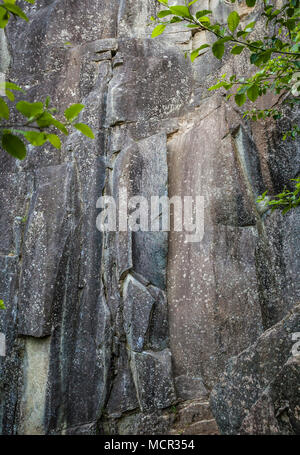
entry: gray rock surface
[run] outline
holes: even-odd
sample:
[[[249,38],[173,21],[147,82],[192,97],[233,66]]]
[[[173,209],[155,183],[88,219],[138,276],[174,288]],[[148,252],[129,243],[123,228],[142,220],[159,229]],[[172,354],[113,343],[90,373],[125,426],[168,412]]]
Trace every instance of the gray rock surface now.
[[[291,355],[294,343],[293,334],[300,332],[300,308],[298,304],[288,316],[268,330],[251,346],[237,356],[230,359],[223,375],[212,391],[211,398],[212,411],[222,432],[228,434],[236,434],[240,429],[242,433],[259,434],[299,434],[299,425],[300,421],[299,410],[300,399],[299,390],[299,357]]]
[[[245,122],[241,111],[220,96],[206,91],[219,75],[247,67],[245,56],[227,57],[220,63],[206,49],[193,65],[184,56],[184,51],[194,49],[208,37],[177,26],[161,39],[150,40],[149,18],[162,6],[153,0],[85,0],[37,0],[35,5],[25,5],[30,21],[16,21],[0,34],[0,69],[10,79],[26,88],[29,101],[50,97],[61,113],[70,103],[81,102],[86,106],[79,119],[92,127],[97,138],[92,141],[75,132],[64,138],[60,152],[49,145],[37,148],[28,147],[28,158],[20,163],[1,151],[0,172],[0,295],[8,309],[0,312],[0,332],[6,335],[6,357],[0,357],[0,434],[146,434],[217,434],[215,417],[222,433],[299,433],[298,363],[290,358],[291,333],[298,330],[298,306],[290,316],[290,312],[299,301],[299,209],[284,217],[276,213],[260,213],[254,200],[266,187],[273,194],[299,173],[299,144],[288,139],[282,146],[282,129],[298,114],[286,112],[285,124]],[[100,212],[96,202],[101,195],[120,197],[121,187],[131,196],[204,196],[205,215],[204,237],[200,243],[185,243],[185,232],[99,232],[95,225]],[[244,16],[246,8],[215,0],[204,2],[222,20],[236,6]],[[207,398],[213,388],[212,417]]]
[[[300,365],[299,358],[289,358],[279,373],[263,393],[251,409],[249,414],[243,421],[239,434],[274,434],[291,435],[300,434],[300,393],[299,389],[300,375]]]

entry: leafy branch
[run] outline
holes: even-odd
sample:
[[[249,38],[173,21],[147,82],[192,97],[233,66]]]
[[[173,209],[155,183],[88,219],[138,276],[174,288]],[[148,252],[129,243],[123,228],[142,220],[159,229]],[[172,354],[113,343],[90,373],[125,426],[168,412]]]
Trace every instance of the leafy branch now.
[[[78,116],[85,106],[82,104],[73,104],[66,109],[64,113],[64,119],[62,122],[55,117],[56,108],[50,108],[50,97],[46,98],[45,102],[36,102],[32,103],[25,100],[18,101],[14,106],[15,111],[25,117],[24,123],[19,124],[10,120],[10,109],[5,98],[13,103],[15,100],[15,92],[25,93],[24,90],[15,83],[6,81],[0,83],[0,126],[0,142],[2,149],[17,159],[23,160],[26,156],[26,147],[24,140],[36,147],[41,146],[48,142],[57,149],[61,149],[61,140],[58,134],[69,135],[71,127],[79,131],[90,139],[94,139],[94,134],[89,126],[78,121]],[[9,20],[13,16],[28,21],[28,18],[22,9],[15,4],[17,0],[5,0],[0,3],[0,28],[5,28]],[[34,4],[36,0],[25,0],[27,3]]]
[[[263,0],[259,10],[261,19],[265,21],[265,35],[259,39],[252,36],[258,21],[254,20],[243,26],[241,18],[237,11],[231,11],[227,18],[226,24],[218,23],[212,16],[212,11],[204,9],[193,14],[190,7],[200,0],[185,1],[184,5],[170,6],[168,0],[156,0],[167,8],[158,12],[157,17],[151,17],[151,21],[156,25],[152,33],[152,38],[159,36],[170,26],[181,23],[193,31],[204,31],[210,33],[214,38],[213,44],[205,43],[190,52],[190,57],[192,62],[199,57],[204,49],[211,48],[212,54],[221,61],[227,47],[233,55],[239,55],[247,50],[249,54],[249,62],[256,67],[255,73],[245,77],[241,77],[234,74],[228,77],[225,73],[208,91],[223,89],[227,92],[227,100],[233,96],[236,104],[241,108],[248,100],[253,103],[260,97],[270,92],[282,98],[284,103],[288,103],[292,108],[300,103],[300,26],[299,21],[300,13],[300,0],[287,0],[279,9],[270,0]],[[274,209],[278,208],[285,213],[289,210],[299,205],[299,179],[296,179],[296,188],[293,193],[286,189],[270,202],[266,192],[259,198],[258,202],[264,202]],[[255,121],[266,117],[281,118],[283,114],[279,106],[275,109],[274,105],[269,108],[259,110],[255,107],[244,112],[244,117],[248,117]],[[295,139],[300,132],[299,125],[293,125],[291,130],[284,132],[283,139],[288,137]],[[253,8],[259,3],[255,0],[245,0],[247,8]],[[234,4],[235,0],[230,1]]]
[[[227,45],[231,46],[230,52],[234,55],[238,55],[247,49],[250,53],[250,63],[259,68],[255,75],[248,78],[238,78],[234,74],[228,81],[225,74],[210,90],[223,88],[227,91],[231,90],[234,86],[238,86],[235,93],[229,93],[228,98],[235,94],[235,101],[238,106],[242,106],[248,98],[252,103],[260,96],[266,94],[268,90],[273,90],[277,95],[284,91],[290,91],[294,105],[298,102],[296,98],[300,89],[300,49],[299,0],[291,0],[287,2],[278,10],[266,0],[263,1],[263,11],[261,15],[266,19],[266,27],[272,27],[277,29],[277,33],[268,34],[259,40],[249,38],[254,29],[257,21],[253,21],[242,27],[240,15],[234,10],[228,16],[226,25],[215,22],[210,18],[212,10],[201,10],[192,15],[190,7],[199,0],[184,3],[186,5],[168,6],[168,0],[156,0],[168,8],[159,12],[156,18],[152,17],[151,20],[157,24],[152,33],[153,38],[160,35],[165,31],[166,27],[176,23],[183,23],[190,29],[210,32],[216,39],[212,45],[207,43],[190,52],[192,62],[201,55],[200,53],[203,49],[211,47],[214,56],[218,59],[222,59]],[[247,7],[252,8],[256,5],[256,0],[246,0]],[[297,93],[292,90],[296,87]],[[235,0],[230,1],[235,4]]]
[[[50,108],[50,97],[46,98],[45,102],[37,102],[31,103],[25,100],[18,101],[14,106],[15,110],[25,118],[24,123],[19,124],[15,122],[10,122],[10,109],[6,101],[15,102],[15,92],[20,92],[24,94],[24,90],[15,83],[6,81],[0,83],[0,147],[14,157],[21,160],[26,157],[26,148],[24,140],[34,146],[40,146],[48,142],[56,148],[61,148],[61,141],[58,135],[60,133],[68,135],[71,127],[76,129],[89,138],[94,139],[94,134],[90,127],[83,123],[78,122],[77,117],[85,106],[82,104],[73,104],[66,109],[64,113],[64,121],[58,120],[55,116],[57,108]],[[20,18],[28,22],[28,17],[20,7],[16,4],[16,0],[0,0],[0,28],[4,29],[12,17]],[[6,310],[3,300],[0,300],[0,310]],[[36,0],[25,0],[27,3],[34,4]]]
[[[264,192],[257,200],[258,203],[262,203],[266,206],[268,206],[273,210],[280,209],[284,215],[290,210],[300,205],[300,177],[295,179],[291,179],[292,182],[296,182],[294,191],[290,191],[285,187],[282,192],[274,196],[274,199],[270,200],[271,199],[267,196],[268,191]]]

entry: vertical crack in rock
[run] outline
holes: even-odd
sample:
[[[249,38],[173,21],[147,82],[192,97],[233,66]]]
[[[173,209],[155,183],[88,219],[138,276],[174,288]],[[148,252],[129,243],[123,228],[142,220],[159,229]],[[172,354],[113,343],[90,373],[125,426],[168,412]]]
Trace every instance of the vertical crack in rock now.
[[[294,285],[289,277],[290,271],[286,265],[285,260],[280,249],[284,247],[289,250],[291,246],[286,245],[286,237],[288,237],[290,243],[293,244],[295,235],[297,230],[294,213],[290,213],[286,218],[285,224],[289,234],[287,236],[283,229],[271,227],[270,218],[260,211],[260,207],[256,202],[258,196],[263,193],[265,188],[260,167],[259,156],[254,143],[240,126],[234,134],[234,139],[241,169],[256,220],[257,230],[259,237],[258,243],[256,247],[256,264],[261,308],[263,323],[265,329],[269,328],[285,316],[286,312],[291,308],[289,302],[286,306],[283,301],[288,299],[281,290],[288,286],[290,288],[289,293],[293,292]],[[277,218],[275,226],[282,223],[282,217],[277,213],[272,215],[273,220]],[[290,265],[293,269],[298,262],[296,257],[296,264]],[[290,253],[286,250],[286,260]]]

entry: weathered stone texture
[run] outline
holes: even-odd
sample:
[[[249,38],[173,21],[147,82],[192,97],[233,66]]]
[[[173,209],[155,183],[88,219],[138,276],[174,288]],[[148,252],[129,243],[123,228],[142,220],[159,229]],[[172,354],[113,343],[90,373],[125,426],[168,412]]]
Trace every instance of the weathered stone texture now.
[[[224,374],[213,390],[211,397],[212,409],[222,433],[236,434],[241,429],[241,433],[270,434],[268,433],[299,434],[299,415],[299,359],[291,353],[292,348],[295,343],[293,339],[293,333],[299,333],[300,327],[300,308],[298,304],[288,316],[267,331],[251,346],[237,356],[230,359],[226,367]]]
[[[79,119],[92,127],[96,137],[94,142],[75,132],[64,138],[60,152],[48,144],[38,148],[28,147],[28,157],[20,163],[1,151],[0,169],[0,298],[4,300],[8,310],[0,312],[0,332],[6,334],[7,356],[0,358],[0,433],[5,434],[217,434],[216,419],[222,433],[299,433],[299,362],[290,358],[291,333],[299,331],[298,307],[290,314],[299,299],[299,210],[286,215],[262,213],[255,200],[267,187],[273,194],[299,174],[299,144],[288,139],[282,146],[281,132],[298,114],[287,112],[284,122],[279,125],[270,120],[256,125],[245,121],[240,110],[220,96],[206,91],[221,74],[248,68],[245,55],[216,60],[206,49],[193,65],[183,54],[210,39],[204,32],[194,33],[177,24],[160,39],[150,40],[149,17],[163,7],[153,0],[85,0],[39,0],[25,6],[31,21],[16,21],[0,34],[0,71],[27,89],[28,100],[44,99],[49,95],[61,114],[70,103],[81,102],[86,106]],[[150,196],[204,196],[204,240],[187,244],[185,232],[98,232],[96,225],[100,211],[97,201],[100,196],[113,196],[118,203],[126,191],[127,197],[144,196],[150,205]],[[220,21],[236,6],[244,17],[250,11],[239,1],[237,6],[217,0],[203,2],[203,8],[212,8]],[[207,400],[213,388],[212,411]]]

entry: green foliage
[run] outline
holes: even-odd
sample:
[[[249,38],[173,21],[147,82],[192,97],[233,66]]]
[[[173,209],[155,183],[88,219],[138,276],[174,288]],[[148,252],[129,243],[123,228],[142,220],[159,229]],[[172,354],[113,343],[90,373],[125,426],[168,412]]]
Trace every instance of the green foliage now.
[[[77,117],[84,107],[84,105],[82,104],[74,104],[64,111],[64,115],[67,120],[67,121],[72,122]]]
[[[82,123],[75,123],[73,126],[79,131],[86,136],[92,139],[94,139],[94,135],[92,130],[86,125]]]
[[[24,144],[21,139],[15,135],[11,134],[9,131],[5,131],[2,135],[2,148],[5,150],[14,157],[20,160],[24,159],[26,155],[26,148]]]
[[[181,23],[188,28],[210,33],[214,38],[213,44],[205,44],[190,52],[190,57],[192,62],[201,55],[200,51],[205,48],[210,48],[214,56],[218,59],[222,59],[227,50],[233,55],[237,55],[247,51],[249,60],[256,70],[251,72],[251,76],[243,76],[234,74],[228,77],[225,73],[209,91],[223,89],[227,92],[227,99],[232,97],[240,108],[247,102],[254,103],[258,98],[271,92],[277,95],[285,95],[284,103],[288,103],[292,107],[299,105],[300,83],[300,0],[284,0],[279,7],[267,0],[260,2],[253,0],[246,0],[246,4],[250,9],[258,5],[259,14],[255,16],[264,21],[265,35],[259,39],[253,37],[257,20],[248,22],[239,16],[237,11],[231,11],[227,18],[226,24],[219,23],[212,15],[212,10],[200,10],[193,14],[190,7],[199,0],[185,1],[185,5],[169,6],[168,0],[157,0],[167,8],[160,11],[156,18],[152,17],[152,21],[156,26],[152,34],[153,38],[160,35],[175,23]],[[295,192],[284,191],[268,203],[273,209],[280,208],[284,213],[300,204],[297,198],[299,191],[299,180],[298,178]],[[278,109],[272,108],[260,110],[255,107],[244,112],[244,117],[248,117],[255,121],[269,117],[276,119],[282,118],[281,105]],[[292,130],[284,132],[283,139],[289,137],[293,139],[300,133],[299,125],[293,125]],[[267,198],[266,193],[261,197]],[[233,5],[235,0],[230,0]]]
[[[14,103],[15,99],[15,92],[24,93],[26,92],[16,84],[10,81],[0,83],[0,91],[5,94],[0,97],[0,142],[2,149],[17,159],[22,160],[26,157],[26,148],[24,140],[36,147],[41,146],[48,142],[57,149],[61,149],[61,142],[59,134],[69,135],[70,128],[74,128],[89,138],[94,139],[94,135],[90,127],[82,123],[78,123],[78,116],[84,108],[84,104],[73,104],[66,109],[64,113],[64,121],[59,120],[55,115],[57,111],[56,108],[50,108],[51,101],[49,96],[44,102],[29,102],[26,100],[20,100],[11,107],[8,102]],[[16,0],[0,0],[0,28],[5,28],[9,20],[13,16],[28,21],[28,18],[20,6],[16,5]],[[14,122],[10,123],[10,119],[11,109],[25,118],[18,125]],[[34,4],[36,0],[25,0],[27,3]]]
[[[222,59],[227,48],[234,55],[238,55],[247,50],[249,54],[249,60],[258,70],[250,77],[240,77],[234,75],[227,79],[225,74],[210,90],[224,88],[228,93],[228,97],[234,96],[237,105],[241,106],[247,101],[255,102],[257,98],[271,91],[278,95],[284,92],[290,92],[289,103],[293,105],[299,103],[300,79],[300,30],[299,21],[300,9],[299,0],[293,0],[285,1],[282,7],[278,9],[268,1],[264,0],[261,16],[265,21],[267,34],[261,39],[251,38],[251,33],[255,30],[256,20],[244,25],[237,11],[232,11],[228,16],[226,25],[220,23],[213,19],[211,10],[199,10],[193,15],[189,7],[197,1],[195,0],[184,5],[168,6],[168,1],[159,1],[168,8],[161,11],[152,20],[157,24],[153,32],[152,37],[160,36],[171,24],[180,22],[187,27],[207,31],[215,37],[214,43],[204,45],[211,48],[213,55],[218,59]],[[192,62],[197,58],[204,47],[202,46],[190,52]],[[253,0],[247,0],[246,3],[249,8],[255,7],[257,2]],[[254,121],[258,116],[252,109],[247,112]],[[274,118],[278,118],[277,111]],[[236,0],[231,0],[232,4]]]
[[[283,214],[285,214],[292,209],[300,205],[300,177],[290,181],[295,182],[295,187],[294,191],[290,191],[286,188],[279,194],[275,195],[273,200],[269,200],[267,195],[267,191],[261,196],[257,199],[257,203],[263,203],[268,206],[273,210],[277,209],[281,210]]]
[[[44,110],[44,106],[42,102],[38,102],[32,103],[25,101],[21,101],[16,104],[16,108],[17,110],[31,121],[32,119],[36,119],[40,117]]]
[[[14,107],[25,119],[18,124],[8,124],[10,112],[7,103],[0,97],[0,117],[4,120],[0,124],[0,135],[2,148],[7,152],[16,158],[21,160],[26,157],[26,148],[23,141],[24,139],[33,146],[38,147],[43,145],[48,142],[57,149],[61,149],[61,141],[58,134],[62,133],[69,136],[71,126],[76,129],[89,138],[94,139],[94,135],[91,129],[86,125],[82,123],[77,123],[78,116],[84,107],[82,104],[74,104],[67,108],[64,113],[65,121],[58,120],[55,116],[56,108],[49,108],[50,103],[50,99],[48,96],[45,102],[37,102],[31,103],[24,100],[17,102]]]
[[[234,33],[240,22],[240,17],[236,11],[232,11],[229,15],[227,19],[228,29],[233,33]]]
[[[6,308],[3,301],[4,300],[0,300],[0,309],[5,310]]]
[[[225,51],[225,48],[224,41],[220,40],[218,40],[214,43],[213,43],[212,47],[212,51],[215,57],[219,59],[222,59],[223,55]]]
[[[151,37],[154,38],[162,34],[164,31],[166,27],[166,25],[164,24],[160,24],[156,26],[152,33]]]
[[[16,4],[16,0],[4,0],[0,2],[0,28],[5,28],[11,16],[18,17],[23,19],[28,22],[28,18],[22,9],[17,5]],[[27,3],[34,4],[36,0],[25,0]]]
[[[9,109],[7,104],[0,96],[0,118],[3,118],[7,120],[9,119]]]

